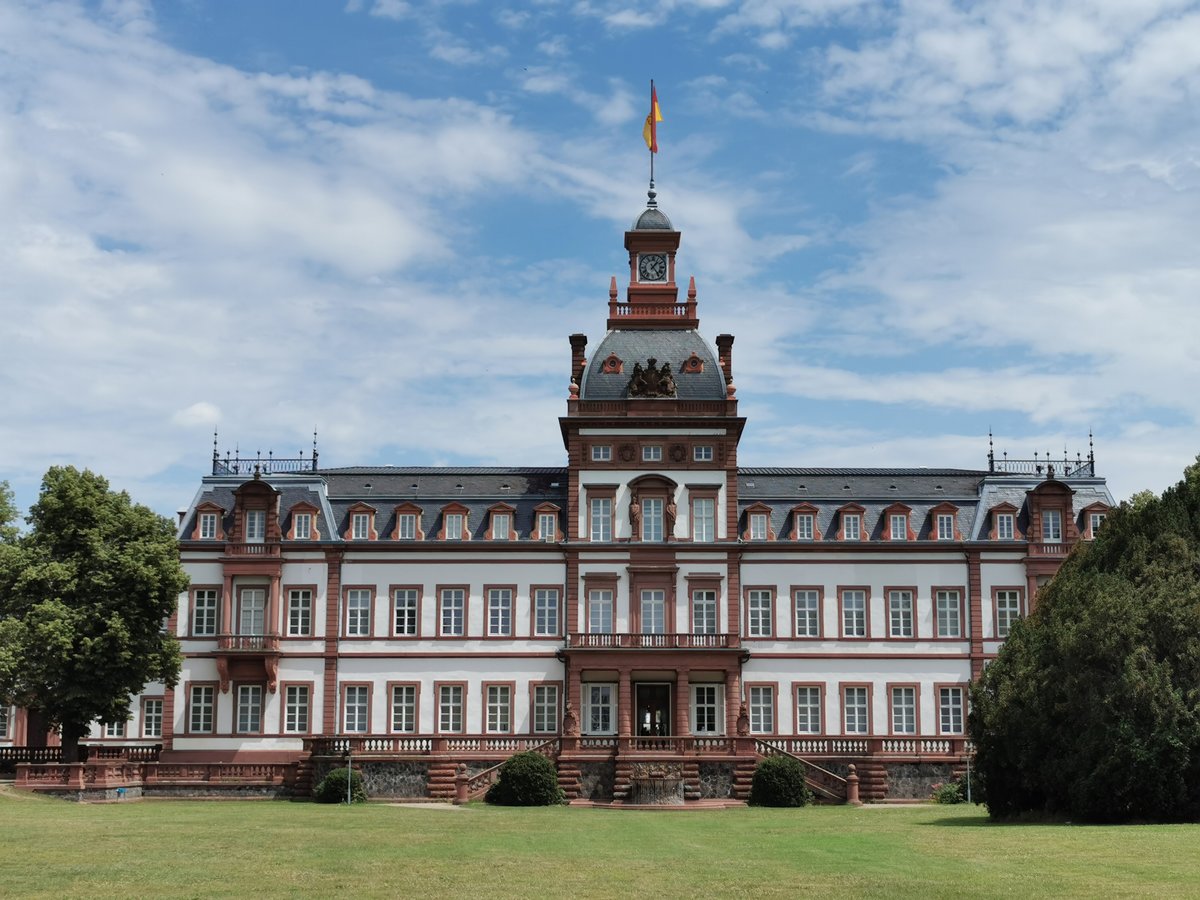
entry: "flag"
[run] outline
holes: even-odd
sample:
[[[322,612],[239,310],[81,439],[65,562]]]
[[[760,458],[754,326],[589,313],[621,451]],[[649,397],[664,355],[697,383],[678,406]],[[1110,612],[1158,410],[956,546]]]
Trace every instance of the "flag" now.
[[[658,153],[656,123],[664,120],[657,99],[655,87],[652,80],[651,85],[651,109],[646,118],[643,130],[643,137],[651,153]]]

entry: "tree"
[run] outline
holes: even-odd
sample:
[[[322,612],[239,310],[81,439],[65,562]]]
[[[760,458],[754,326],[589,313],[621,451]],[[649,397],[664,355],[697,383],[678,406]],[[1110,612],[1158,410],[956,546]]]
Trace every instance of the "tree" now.
[[[1184,480],[1158,498],[1141,494],[1111,513],[1094,543],[1077,546],[1053,581],[1039,593],[1037,611],[1013,630],[1003,648],[973,689],[970,727],[992,817],[1002,818],[1029,812],[1063,815],[1084,821],[1200,821],[1200,460],[1186,470]]]
[[[162,628],[189,580],[180,565],[173,527],[168,520],[133,502],[125,492],[113,492],[103,477],[71,467],[53,467],[45,475],[38,500],[29,512],[30,532],[0,546],[0,700],[38,711],[48,726],[60,729],[64,761],[78,760],[78,744],[92,721],[123,722],[129,717],[130,698],[154,680],[173,686],[178,679],[181,661],[178,642]]]
[[[12,491],[6,481],[0,481],[0,543],[11,543],[15,541],[18,534],[18,528],[16,524],[18,514]]]

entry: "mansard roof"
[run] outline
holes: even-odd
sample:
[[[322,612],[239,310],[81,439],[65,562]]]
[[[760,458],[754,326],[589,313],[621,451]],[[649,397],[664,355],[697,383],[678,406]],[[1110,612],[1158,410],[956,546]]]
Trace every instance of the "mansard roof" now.
[[[658,366],[669,362],[677,391],[677,398],[681,400],[726,400],[725,379],[714,350],[697,330],[639,329],[610,331],[593,352],[585,370],[579,396],[584,400],[620,400],[628,397],[628,387],[635,363],[646,366],[652,357]],[[619,375],[602,372],[603,363],[612,354],[623,361],[623,370]],[[683,364],[694,354],[701,359],[702,372],[682,371]]]

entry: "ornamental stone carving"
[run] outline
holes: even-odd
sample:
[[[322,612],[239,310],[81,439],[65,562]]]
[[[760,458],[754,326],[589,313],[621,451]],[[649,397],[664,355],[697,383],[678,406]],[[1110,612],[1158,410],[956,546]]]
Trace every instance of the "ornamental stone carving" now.
[[[676,396],[676,385],[672,375],[670,363],[665,361],[660,368],[657,364],[657,359],[652,357],[647,360],[647,366],[643,367],[640,363],[635,363],[632,376],[628,386],[628,396],[633,397],[655,398]]]

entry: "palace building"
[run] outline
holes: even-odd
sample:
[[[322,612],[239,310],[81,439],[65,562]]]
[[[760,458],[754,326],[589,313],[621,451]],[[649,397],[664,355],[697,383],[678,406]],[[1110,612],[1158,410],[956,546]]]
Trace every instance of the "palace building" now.
[[[738,412],[732,334],[702,337],[694,278],[680,296],[677,263],[681,234],[651,200],[625,236],[630,271],[623,299],[611,280],[605,336],[592,347],[584,334],[571,334],[566,409],[560,420],[567,464],[551,468],[318,467],[317,459],[215,459],[179,526],[182,560],[193,581],[170,624],[186,659],[178,686],[147,688],[129,722],[96,726],[92,748],[162,746],[143,784],[253,783],[253,765],[299,791],[349,752],[375,796],[450,797],[457,778],[475,792],[495,765],[517,750],[536,749],[555,760],[566,795],[577,801],[640,803],[743,799],[756,761],[769,754],[788,753],[810,762],[814,789],[830,799],[845,799],[852,770],[866,800],[921,796],[966,766],[968,688],[1075,544],[1092,538],[1113,502],[1093,458],[1014,460],[989,455],[978,469],[739,468],[737,455],[747,422]],[[21,742],[19,713],[4,720],[0,739]]]

